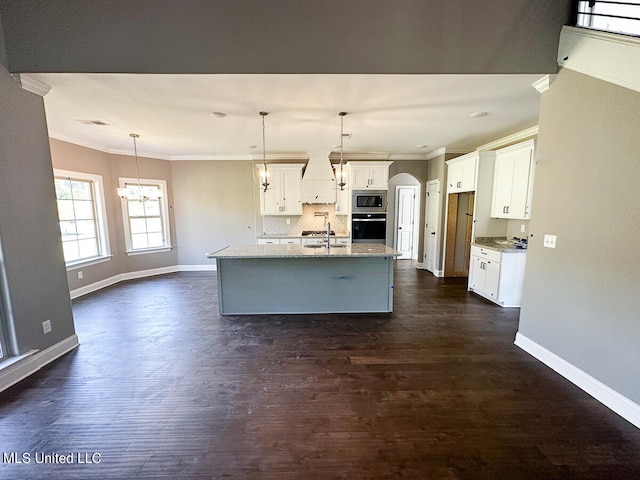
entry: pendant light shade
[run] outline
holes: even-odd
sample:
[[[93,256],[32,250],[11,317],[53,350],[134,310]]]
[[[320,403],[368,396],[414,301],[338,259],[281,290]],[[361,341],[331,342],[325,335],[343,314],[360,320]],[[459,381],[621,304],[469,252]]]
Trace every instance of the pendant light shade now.
[[[335,169],[335,175],[337,183],[342,191],[346,185],[346,173],[344,167],[344,159],[343,155],[344,145],[344,118],[347,114],[347,112],[339,112],[340,120],[340,161],[339,165]]]
[[[266,146],[265,123],[265,118],[268,114],[268,112],[262,111],[260,113],[262,120],[262,141],[263,159],[262,168],[260,172],[261,184],[264,192],[266,192],[270,184],[268,180],[269,174],[266,161]]]

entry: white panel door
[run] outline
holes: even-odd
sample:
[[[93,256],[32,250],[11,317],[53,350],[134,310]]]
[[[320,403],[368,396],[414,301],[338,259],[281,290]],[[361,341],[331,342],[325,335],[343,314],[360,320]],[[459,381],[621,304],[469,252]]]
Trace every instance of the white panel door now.
[[[396,203],[397,207],[396,222],[396,249],[402,253],[399,259],[411,259],[413,255],[413,247],[415,212],[415,200],[416,192],[415,187],[406,187],[398,186],[396,189]]]
[[[425,213],[426,211],[425,225],[424,262],[426,270],[435,273],[437,265],[439,229],[440,187],[440,180],[427,181]]]

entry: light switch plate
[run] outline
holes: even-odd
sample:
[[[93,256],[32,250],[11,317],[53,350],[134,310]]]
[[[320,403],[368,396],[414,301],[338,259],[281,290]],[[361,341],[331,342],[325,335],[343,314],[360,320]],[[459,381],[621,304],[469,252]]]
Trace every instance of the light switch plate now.
[[[42,323],[43,334],[46,334],[51,332],[52,330],[51,320],[47,320],[43,322]]]
[[[545,234],[544,237],[543,246],[547,248],[556,248],[556,235]]]

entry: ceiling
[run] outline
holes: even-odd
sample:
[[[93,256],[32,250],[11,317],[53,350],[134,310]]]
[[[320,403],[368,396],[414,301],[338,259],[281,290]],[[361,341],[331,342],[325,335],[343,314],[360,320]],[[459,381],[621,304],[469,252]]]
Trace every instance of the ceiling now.
[[[237,159],[262,158],[262,136],[260,110],[270,113],[265,119],[267,153],[270,158],[282,154],[304,154],[337,151],[340,140],[340,111],[349,112],[344,119],[344,132],[352,135],[344,140],[344,154],[369,153],[389,154],[393,158],[426,158],[429,153],[442,147],[472,148],[536,125],[539,107],[539,94],[531,85],[544,74],[479,75],[269,74],[178,74],[28,74],[29,78],[48,85],[51,89],[44,99],[50,137],[100,150],[115,153],[132,153],[132,143],[128,133],[139,133],[138,150],[141,155],[172,160],[189,159]],[[469,117],[474,112],[488,112],[480,118]],[[213,116],[212,112],[225,113],[226,117]],[[108,125],[86,124],[93,121],[103,122]]]

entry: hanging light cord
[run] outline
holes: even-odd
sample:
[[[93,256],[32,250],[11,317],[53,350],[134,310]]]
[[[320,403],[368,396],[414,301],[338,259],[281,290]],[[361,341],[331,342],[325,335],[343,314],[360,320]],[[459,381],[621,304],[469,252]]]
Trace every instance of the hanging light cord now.
[[[139,134],[131,133],[130,136],[133,140],[134,146],[134,153],[136,168],[136,176],[138,188],[138,195],[141,200],[142,198],[142,190],[140,181],[139,168],[139,163],[137,151],[137,144],[136,139],[139,138]]]
[[[343,163],[344,162],[343,157],[344,133],[343,134],[344,117],[348,114],[345,112],[339,112],[341,122],[340,131],[340,178],[339,185],[341,190],[344,190],[346,183],[344,180]]]

